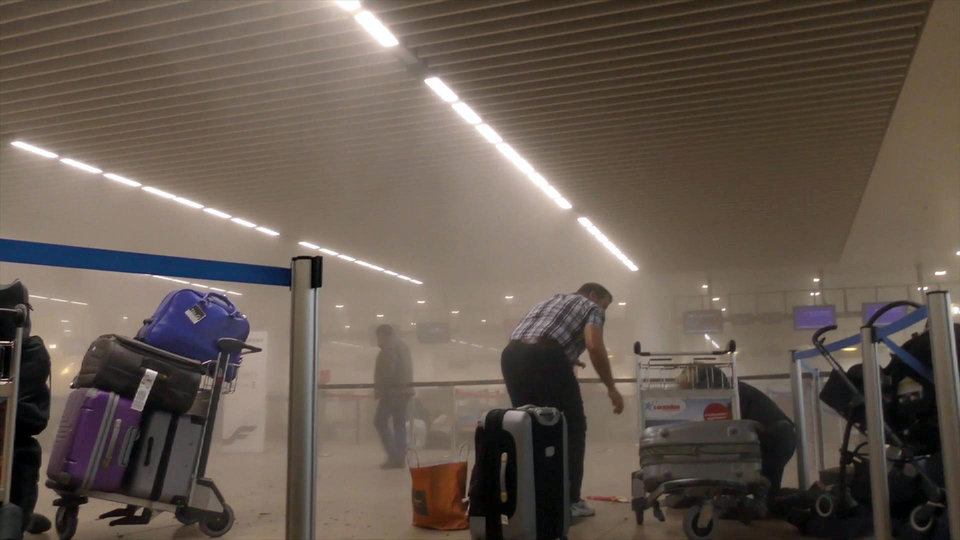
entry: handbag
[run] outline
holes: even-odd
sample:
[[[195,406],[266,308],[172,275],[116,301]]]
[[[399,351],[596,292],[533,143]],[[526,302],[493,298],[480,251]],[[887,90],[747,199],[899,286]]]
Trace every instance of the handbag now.
[[[468,528],[466,494],[467,464],[465,453],[467,445],[463,444],[460,450],[460,455],[456,461],[423,466],[419,463],[419,456],[414,449],[408,453],[408,462],[412,483],[413,526],[438,530],[463,530]],[[409,462],[411,452],[415,459],[415,466]]]

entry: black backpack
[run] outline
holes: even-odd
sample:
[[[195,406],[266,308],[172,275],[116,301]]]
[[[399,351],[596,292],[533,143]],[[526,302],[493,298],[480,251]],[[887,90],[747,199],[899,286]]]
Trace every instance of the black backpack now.
[[[15,280],[11,283],[6,285],[0,285],[0,308],[7,309],[13,309],[19,304],[27,305],[28,309],[27,318],[24,324],[24,330],[23,335],[24,339],[29,336],[31,328],[29,314],[30,308],[28,290],[19,280]],[[10,341],[14,339],[15,335],[15,326],[13,317],[11,313],[0,312],[0,341]]]

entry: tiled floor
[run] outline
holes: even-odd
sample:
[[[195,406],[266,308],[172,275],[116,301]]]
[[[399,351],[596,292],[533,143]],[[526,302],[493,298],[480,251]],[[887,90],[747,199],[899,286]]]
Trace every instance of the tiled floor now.
[[[466,532],[439,532],[411,527],[410,482],[407,470],[382,471],[377,466],[382,457],[379,449],[371,445],[328,445],[324,449],[328,455],[320,459],[320,501],[318,507],[318,538],[386,539],[469,538]],[[236,512],[236,524],[226,538],[264,539],[282,538],[284,529],[285,450],[277,443],[264,454],[218,454],[211,464],[211,474]],[[643,526],[636,526],[629,504],[596,502],[597,516],[578,521],[571,530],[570,539],[643,539],[660,540],[684,538],[680,522],[680,514],[668,511],[666,523],[659,523],[650,516]],[[96,516],[118,506],[104,501],[92,501],[81,508],[78,540],[113,538],[148,539],[206,538],[196,526],[183,527],[169,514],[158,515],[150,525],[110,527]],[[629,495],[629,474],[636,460],[633,445],[604,448],[588,448],[587,477],[584,490],[586,495]],[[772,521],[755,523],[748,528],[736,522],[723,521],[718,538],[801,538],[792,526]],[[53,493],[44,489],[39,507],[43,511],[52,514]],[[442,452],[421,456],[424,460],[442,458]],[[57,538],[52,533],[28,539]]]

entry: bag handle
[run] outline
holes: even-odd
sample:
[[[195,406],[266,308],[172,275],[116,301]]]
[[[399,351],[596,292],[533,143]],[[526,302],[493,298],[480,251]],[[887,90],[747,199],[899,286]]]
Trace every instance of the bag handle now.
[[[201,299],[202,302],[209,302],[214,303],[212,299],[219,300],[221,305],[227,309],[228,316],[235,315],[238,311],[235,305],[224,295],[214,292],[210,292],[203,295]]]
[[[469,442],[464,442],[459,446],[458,451],[458,455],[459,461],[464,462],[468,461],[469,453]]]
[[[411,453],[412,453],[416,461],[416,468],[420,468],[419,455],[415,448],[408,448],[405,458],[406,463],[409,468],[414,468],[411,463],[409,458]]]

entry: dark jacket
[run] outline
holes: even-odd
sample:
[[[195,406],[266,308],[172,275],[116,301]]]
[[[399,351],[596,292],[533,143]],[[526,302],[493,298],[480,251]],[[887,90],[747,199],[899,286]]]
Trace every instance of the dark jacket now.
[[[408,346],[394,336],[381,348],[376,360],[374,378],[375,398],[410,396],[414,395],[414,389],[408,385],[413,381],[413,372],[410,352]]]
[[[24,341],[21,359],[19,393],[16,427],[16,440],[34,436],[42,432],[47,426],[49,420],[51,395],[48,380],[50,376],[51,364],[50,357],[41,338],[37,336],[31,336]]]

